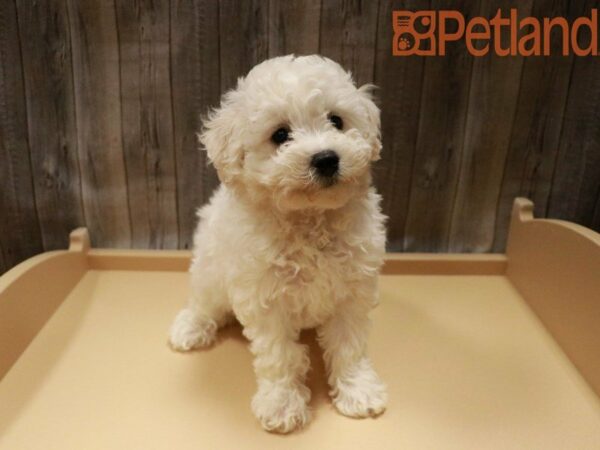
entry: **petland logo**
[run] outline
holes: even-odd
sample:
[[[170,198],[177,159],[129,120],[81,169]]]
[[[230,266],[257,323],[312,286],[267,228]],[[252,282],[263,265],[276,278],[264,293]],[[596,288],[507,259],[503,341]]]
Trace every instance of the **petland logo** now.
[[[555,33],[559,33],[563,56],[567,56],[572,51],[576,56],[598,55],[598,28],[597,9],[592,9],[589,17],[579,17],[570,24],[562,17],[540,19],[533,17],[526,17],[520,20],[517,16],[517,10],[512,8],[508,17],[503,17],[500,8],[492,19],[481,17],[473,17],[465,23],[465,17],[459,11],[449,10],[412,12],[408,11],[393,11],[392,15],[394,35],[393,40],[393,56],[407,56],[411,55],[430,56],[445,55],[447,44],[464,38],[467,49],[473,56],[485,56],[491,51],[500,56],[513,56],[517,55],[528,56],[551,55],[550,39]]]

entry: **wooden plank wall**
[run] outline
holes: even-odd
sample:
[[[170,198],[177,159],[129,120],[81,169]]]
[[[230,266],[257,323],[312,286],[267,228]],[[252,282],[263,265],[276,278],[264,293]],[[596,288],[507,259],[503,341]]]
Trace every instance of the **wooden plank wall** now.
[[[95,246],[147,248],[190,248],[196,208],[208,199],[219,180],[195,142],[202,115],[256,63],[275,55],[320,53],[341,62],[359,82],[379,85],[384,152],[374,171],[376,185],[383,194],[391,250],[439,252],[503,252],[512,198],[522,194],[536,203],[536,215],[568,219],[600,231],[600,64],[596,58],[568,57],[471,57],[462,42],[449,46],[448,56],[435,58],[411,57],[400,58],[391,56],[391,12],[395,10],[457,9],[467,16],[493,16],[498,9],[518,8],[520,15],[579,17],[600,6],[598,1],[540,0],[378,0],[35,0],[3,0],[0,7],[0,273],[33,254],[66,246],[68,232],[76,226],[88,226]],[[557,34],[550,43],[557,54],[562,44]]]

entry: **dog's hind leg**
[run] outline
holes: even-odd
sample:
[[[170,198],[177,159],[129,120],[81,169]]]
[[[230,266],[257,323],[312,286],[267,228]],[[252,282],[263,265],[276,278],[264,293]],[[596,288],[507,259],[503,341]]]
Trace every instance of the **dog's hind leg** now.
[[[229,322],[232,317],[231,310],[226,300],[222,298],[224,294],[215,289],[198,289],[193,287],[192,296],[189,300],[188,305],[178,313],[170,329],[169,340],[170,346],[176,351],[186,351],[211,345],[215,341],[217,329]]]

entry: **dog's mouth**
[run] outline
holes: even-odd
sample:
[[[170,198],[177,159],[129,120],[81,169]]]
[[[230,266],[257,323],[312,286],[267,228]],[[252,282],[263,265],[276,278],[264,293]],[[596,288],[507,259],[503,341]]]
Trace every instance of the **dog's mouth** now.
[[[339,177],[337,174],[329,177],[318,177],[318,181],[317,182],[319,186],[320,187],[326,189],[331,187],[339,183]]]
[[[346,204],[348,200],[359,192],[359,186],[354,179],[341,176],[332,177],[312,177],[311,183],[288,190],[280,191],[277,201],[278,205],[284,209],[290,209],[297,210],[314,208],[321,209],[333,209],[338,208]]]

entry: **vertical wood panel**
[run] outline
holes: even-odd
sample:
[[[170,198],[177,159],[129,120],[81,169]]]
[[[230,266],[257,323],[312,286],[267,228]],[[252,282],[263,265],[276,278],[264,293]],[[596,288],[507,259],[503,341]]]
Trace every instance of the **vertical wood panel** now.
[[[179,239],[179,248],[191,248],[192,237],[196,222],[195,210],[207,201],[212,191],[218,182],[214,169],[208,166],[205,152],[199,150],[196,134],[200,129],[200,117],[207,112],[209,106],[217,106],[220,97],[219,62],[219,3],[212,0],[172,0],[170,13],[171,29],[171,73],[175,154],[176,158]]]
[[[42,243],[34,195],[27,131],[26,107],[23,82],[23,70],[20,49],[16,6],[13,0],[0,1],[0,178],[2,185],[0,191],[0,250],[2,254],[0,258],[0,270],[7,269],[30,256],[42,251]]]
[[[299,55],[305,55],[319,53],[319,33],[321,0],[270,0],[269,5],[269,57],[293,53]]]
[[[129,247],[131,243],[131,234],[121,128],[119,64],[115,6],[112,0],[91,0],[82,1],[68,0],[73,57],[73,63],[79,155],[84,207],[87,226],[95,246]]]
[[[548,216],[572,221],[588,226],[594,226],[597,222],[596,210],[600,196],[600,65],[597,57],[577,57],[575,61],[568,96],[563,126],[548,208]],[[597,1],[587,1],[583,12],[588,15],[591,8],[598,7]]]
[[[2,242],[0,240],[0,275],[9,270],[11,266],[8,261],[5,260],[4,251],[2,246]]]
[[[176,184],[173,142],[173,126],[169,66],[169,0],[143,0],[132,2],[128,0],[117,0],[117,16],[120,57],[122,129],[132,232],[132,246],[140,248],[178,248],[178,239]]]
[[[600,232],[600,188],[599,190],[595,204],[592,220],[590,224],[589,223],[589,227],[596,231]]]
[[[235,87],[237,79],[245,74],[256,64],[268,58],[269,46],[268,38],[269,34],[268,23],[268,2],[259,0],[221,0],[220,5],[220,13],[219,24],[221,83],[221,88],[223,92]]]
[[[396,1],[392,0],[381,0],[379,7],[379,15],[374,80],[378,87],[379,103],[381,110],[383,151],[381,160],[375,164],[373,171],[375,184],[383,197],[383,211],[390,219],[387,224],[388,248],[395,251],[403,250],[404,230],[406,221],[412,169],[415,154],[423,77],[424,57],[392,57],[392,10],[427,10],[430,6],[427,0]]]
[[[57,0],[47,0],[34,2],[19,0],[18,5],[20,35],[26,37],[22,43],[24,78],[27,102],[28,126],[33,178],[35,186],[36,201],[43,241],[45,250],[67,248],[69,232],[84,223],[77,149],[77,136],[71,60],[71,48],[67,8],[64,2]]]
[[[374,170],[374,181],[383,196],[383,209],[390,217],[388,232],[389,250],[430,251],[503,251],[513,196],[524,195],[536,201],[536,215],[563,218],[600,230],[600,65],[595,57],[469,57],[463,43],[450,43],[447,57],[392,57],[392,10],[459,9],[468,17],[475,14],[492,18],[500,7],[505,18],[511,7],[518,7],[520,16],[554,17],[567,16],[569,22],[599,6],[598,1],[530,0],[516,3],[507,1],[349,0],[98,0],[84,1],[68,0],[7,0],[0,5],[0,273],[43,248],[64,247],[70,229],[87,221],[95,245],[190,248],[196,209],[206,202],[219,181],[196,140],[202,114],[256,64],[275,55],[323,53],[352,71],[358,83],[375,82],[382,112],[383,153]],[[560,35],[554,33],[552,49],[561,48]]]
[[[451,251],[468,252],[483,252],[490,251],[493,245],[497,204],[503,176],[503,170],[510,139],[519,87],[523,57],[517,56],[503,57],[491,54],[475,59],[471,81],[465,139],[459,175],[459,182],[454,204],[449,246]],[[518,5],[506,0],[501,1],[483,0],[480,15],[489,18],[494,17],[499,7],[506,15],[512,6],[517,8],[519,17],[530,16],[532,0],[519,2]],[[503,39],[503,48],[507,47],[508,41]]]
[[[496,230],[493,250],[499,252],[504,251],[513,201],[516,196],[525,196],[535,203],[535,217],[544,217],[546,212],[559,142],[574,57],[566,57],[562,55],[562,41],[560,33],[553,33],[551,43],[552,56],[543,57],[527,57],[524,61],[517,106],[508,154],[506,160],[496,219]],[[584,12],[582,7],[566,0],[538,0],[534,3],[532,14],[536,17],[567,17],[570,23]]]
[[[404,242],[404,249],[408,251],[447,251],[452,214],[452,208],[458,182],[458,175],[461,153],[464,143],[465,125],[473,60],[466,47],[465,41],[448,44],[446,56],[427,58],[425,64],[416,152],[412,171],[410,193]],[[479,11],[479,2],[462,0],[450,2],[433,1],[432,10],[445,9],[462,11],[466,22]],[[448,32],[455,32],[456,28],[449,28]],[[452,20],[450,26],[457,25]]]
[[[378,11],[377,2],[372,2],[361,0],[323,0],[320,21],[320,53],[338,62],[346,69],[351,71],[354,79],[358,85],[373,82],[373,70],[375,62],[375,56],[374,51],[377,32]],[[388,18],[391,24],[391,11]]]

